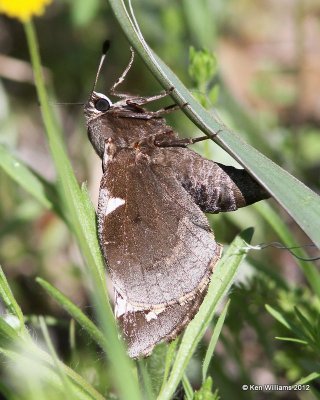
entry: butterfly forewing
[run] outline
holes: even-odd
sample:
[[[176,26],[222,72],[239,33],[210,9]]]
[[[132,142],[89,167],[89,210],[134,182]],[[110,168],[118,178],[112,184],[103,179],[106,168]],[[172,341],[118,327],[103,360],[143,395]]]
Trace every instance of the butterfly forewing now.
[[[123,149],[114,160],[110,161],[101,182],[98,214],[100,243],[109,266],[113,283],[116,289],[126,301],[132,305],[151,309],[193,298],[195,292],[205,287],[213,267],[212,260],[216,261],[216,256],[219,252],[212,232],[204,215],[176,178],[174,172],[169,166],[159,168],[148,156],[138,159],[135,150]]]

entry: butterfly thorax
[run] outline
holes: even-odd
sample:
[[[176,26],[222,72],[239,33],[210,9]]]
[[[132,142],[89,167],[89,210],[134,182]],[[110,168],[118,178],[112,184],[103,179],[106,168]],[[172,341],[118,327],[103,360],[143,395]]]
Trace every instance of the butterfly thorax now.
[[[89,139],[100,158],[102,158],[107,144],[111,142],[114,148],[120,149],[125,148],[135,149],[139,143],[144,141],[148,137],[163,135],[176,136],[171,127],[167,125],[163,118],[145,118],[149,114],[147,110],[134,104],[127,104],[125,100],[118,101],[114,104],[105,96],[99,93],[93,92],[88,102],[85,106],[85,114],[87,125]],[[105,103],[105,109],[99,110],[96,108],[102,99]]]

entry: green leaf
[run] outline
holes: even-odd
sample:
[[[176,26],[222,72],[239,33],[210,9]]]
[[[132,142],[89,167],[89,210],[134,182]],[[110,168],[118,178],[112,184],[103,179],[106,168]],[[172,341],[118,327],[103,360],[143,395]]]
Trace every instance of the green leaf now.
[[[293,331],[293,328],[289,321],[285,318],[283,314],[276,310],[272,307],[270,305],[266,304],[265,307],[268,312],[279,322],[291,331]]]
[[[206,379],[209,366],[211,360],[219,337],[223,326],[228,309],[230,303],[229,299],[225,306],[218,319],[212,334],[209,345],[207,349],[205,357],[203,362],[202,373],[202,381],[204,382]]]
[[[294,342],[300,344],[308,345],[309,343],[307,341],[299,339],[287,337],[280,337],[276,336],[275,338],[278,340],[286,341],[290,342]]]
[[[219,132],[214,141],[222,147],[250,172],[252,176],[266,188],[269,192],[287,211],[313,241],[320,247],[320,203],[319,196],[287,172],[249,145],[216,119],[200,105],[182,83],[163,61],[149,48],[142,35],[133,14],[130,1],[128,11],[123,0],[108,0],[118,21],[131,44],[140,55],[147,66],[164,88],[168,90],[173,87],[172,97],[181,107],[187,103],[189,106],[183,107],[183,111],[202,131],[208,135]]]
[[[249,228],[234,239],[224,256],[217,265],[213,273],[206,297],[194,319],[189,324],[184,334],[175,359],[170,376],[159,395],[158,400],[167,400],[171,399],[197,346],[205,332],[223,295],[228,291],[231,285],[238,267],[245,256],[246,252],[240,249],[243,245],[243,239],[247,242],[251,240],[253,229]]]
[[[205,88],[206,84],[213,78],[216,73],[217,69],[217,62],[216,58],[213,53],[206,50],[201,50],[197,51],[192,45],[189,50],[189,56],[190,62],[188,71],[190,76],[194,81],[199,89],[203,87]]]
[[[219,396],[218,397],[217,391],[214,393],[212,393],[212,378],[210,377],[208,377],[202,385],[199,391],[195,392],[194,400],[218,400]]]
[[[307,318],[306,318],[298,308],[299,307],[295,307],[294,310],[297,317],[300,320],[302,329],[305,334],[305,335],[310,341],[314,341],[314,328]]]
[[[309,329],[313,330],[310,324],[311,329],[303,323],[297,324],[293,321],[291,321],[287,318],[281,313],[270,306],[269,305],[265,305],[268,312],[279,322],[296,335],[297,340],[292,339],[288,338],[287,340],[299,342],[303,344],[307,344],[312,347],[317,348],[317,343],[313,338],[312,333]],[[281,338],[278,339],[282,340]]]

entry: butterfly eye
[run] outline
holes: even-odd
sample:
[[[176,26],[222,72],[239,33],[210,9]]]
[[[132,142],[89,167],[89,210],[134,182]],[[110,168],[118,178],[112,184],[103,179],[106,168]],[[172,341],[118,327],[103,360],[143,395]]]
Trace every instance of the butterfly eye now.
[[[110,103],[107,99],[101,98],[95,102],[95,107],[98,111],[102,111],[103,112],[108,111],[110,107]]]

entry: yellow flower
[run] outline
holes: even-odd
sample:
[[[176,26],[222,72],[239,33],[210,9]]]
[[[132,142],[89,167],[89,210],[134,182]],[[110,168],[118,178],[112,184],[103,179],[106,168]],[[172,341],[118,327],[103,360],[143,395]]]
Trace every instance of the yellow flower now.
[[[0,12],[6,14],[10,17],[17,18],[21,21],[24,22],[28,21],[34,15],[38,16],[43,14],[45,6],[51,3],[53,0],[0,0]]]

